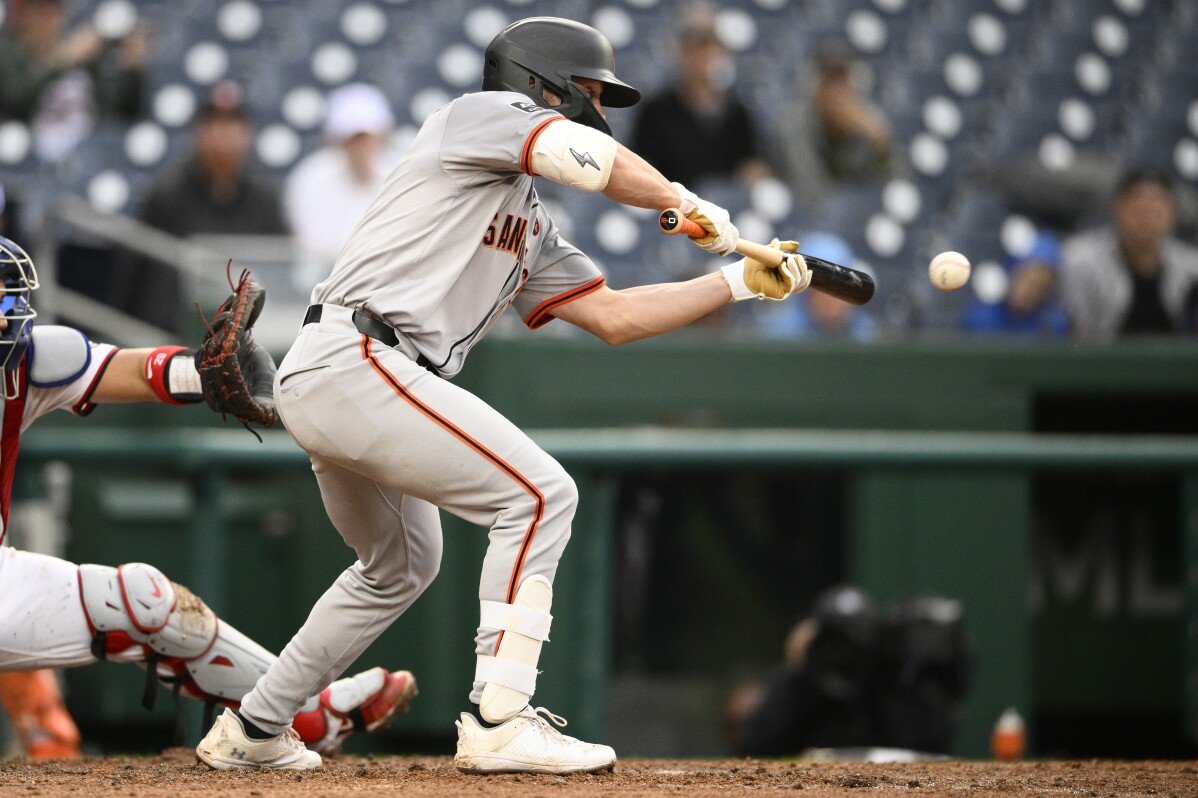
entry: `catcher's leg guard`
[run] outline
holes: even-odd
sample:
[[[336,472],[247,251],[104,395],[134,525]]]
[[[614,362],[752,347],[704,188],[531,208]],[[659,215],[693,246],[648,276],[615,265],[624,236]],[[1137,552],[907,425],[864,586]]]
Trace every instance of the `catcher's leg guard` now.
[[[0,673],[0,700],[9,716],[27,757],[37,759],[80,758],[80,733],[63,702],[54,673],[46,669],[34,671],[10,672]]]
[[[147,682],[142,705],[152,707],[158,681],[169,687],[177,698],[181,693],[208,702],[209,714],[218,702],[234,708],[276,658],[233,627],[221,624],[215,613],[187,588],[169,581],[157,568],[143,563],[128,563],[118,568],[89,564],[79,566],[82,605],[93,636],[92,653],[99,659],[138,663],[147,669]]]
[[[549,613],[552,602],[552,585],[545,576],[536,575],[526,578],[520,585],[511,604],[489,601],[481,601],[481,627],[500,630],[500,639],[494,656],[478,656],[475,680],[484,683],[479,706],[480,715],[488,722],[499,723],[507,720],[526,707],[535,690],[538,662],[542,645],[548,638],[552,617]]]

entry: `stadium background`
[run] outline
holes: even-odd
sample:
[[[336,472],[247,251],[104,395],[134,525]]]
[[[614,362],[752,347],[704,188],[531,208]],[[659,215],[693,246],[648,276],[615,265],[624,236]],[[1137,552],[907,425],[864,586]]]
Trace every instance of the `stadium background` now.
[[[1077,163],[1158,165],[1191,191],[1198,173],[1195,10],[1186,2],[955,2],[747,0],[720,4],[736,58],[738,90],[766,127],[793,96],[818,42],[846,37],[868,68],[869,95],[888,116],[909,167],[902,178],[853,192],[808,216],[780,184],[704,186],[752,238],[824,228],[843,235],[878,279],[879,342],[771,342],[769,359],[735,321],[614,352],[567,335],[504,333],[479,348],[462,380],[525,428],[579,430],[551,435],[583,487],[582,515],[559,581],[560,612],[543,686],[545,702],[633,754],[718,754],[720,699],[731,686],[775,661],[786,630],[824,586],[851,579],[888,601],[919,590],[961,598],[980,664],[957,750],[979,756],[1000,710],[1014,704],[1029,718],[1033,750],[1041,754],[1174,755],[1193,751],[1198,468],[1191,437],[1198,429],[1198,354],[1191,339],[1077,348],[1061,341],[963,341],[955,326],[970,293],[935,294],[925,279],[928,255],[952,246],[978,264],[972,289],[1002,293],[999,262],[1029,245],[1033,222],[1003,176],[1070,174]],[[230,2],[134,4],[151,33],[149,113],[134,124],[102,125],[59,165],[39,163],[22,122],[0,121],[0,181],[19,206],[46,282],[41,308],[117,344],[142,344],[153,329],[104,309],[106,252],[160,245],[126,223],[155,175],[185,153],[190,117],[209,88],[224,77],[241,81],[256,127],[255,166],[278,176],[320,143],[321,96],[347,80],[369,80],[385,90],[405,136],[444,100],[476,87],[481,48],[504,21],[544,12],[592,22],[612,36],[622,76],[652,94],[672,74],[671,28],[680,4],[665,2]],[[348,558],[325,520],[302,459],[275,437],[255,455],[252,441],[188,429],[219,424],[201,411],[107,408],[86,421],[49,419],[29,436],[21,486],[34,516],[66,508],[67,556],[80,561],[147,560],[200,591],[221,614],[276,649]],[[448,521],[443,574],[427,596],[367,656],[418,671],[423,696],[381,747],[444,749],[468,671],[481,533]],[[651,220],[590,197],[550,191],[558,220],[619,286],[706,270],[686,246],[654,235]],[[142,681],[126,669],[104,665],[67,674],[68,702],[91,741],[107,750],[151,750],[170,734],[169,700],[151,714],[136,705]],[[212,241],[168,256],[189,279],[189,295],[207,301],[218,293],[226,254],[255,266],[272,291],[263,334],[280,348],[306,300],[289,251],[272,241]],[[657,501],[650,563],[636,572],[633,529]],[[1082,201],[1058,224],[1073,229],[1102,218],[1103,205]],[[773,436],[687,437],[686,430],[778,429]],[[730,498],[712,501],[710,487],[723,479],[737,486]],[[73,19],[88,19],[102,3],[69,3]],[[631,114],[612,114],[616,137],[627,134]],[[655,439],[644,425],[666,427],[674,437]],[[69,501],[54,503],[67,473]]]

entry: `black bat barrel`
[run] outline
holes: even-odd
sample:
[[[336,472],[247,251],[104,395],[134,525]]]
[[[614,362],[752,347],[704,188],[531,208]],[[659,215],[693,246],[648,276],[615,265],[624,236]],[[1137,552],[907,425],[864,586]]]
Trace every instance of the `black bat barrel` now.
[[[812,272],[812,287],[822,292],[854,305],[863,305],[870,301],[875,292],[875,283],[872,277],[866,273],[818,258],[803,254],[804,258]]]

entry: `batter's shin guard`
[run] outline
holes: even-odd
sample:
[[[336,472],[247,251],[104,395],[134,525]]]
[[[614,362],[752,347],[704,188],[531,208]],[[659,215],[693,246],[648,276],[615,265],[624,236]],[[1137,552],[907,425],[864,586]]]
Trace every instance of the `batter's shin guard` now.
[[[499,630],[500,635],[494,656],[478,656],[475,681],[485,683],[479,704],[481,718],[492,723],[502,723],[526,707],[535,690],[539,657],[542,644],[548,640],[552,617],[549,613],[552,603],[552,585],[545,576],[536,575],[527,578],[521,583],[512,604],[489,601],[481,601],[481,627]]]
[[[80,758],[80,734],[72,718],[63,703],[55,675],[51,670],[43,669],[35,671],[0,673],[0,701],[6,710],[26,756],[32,759]]]

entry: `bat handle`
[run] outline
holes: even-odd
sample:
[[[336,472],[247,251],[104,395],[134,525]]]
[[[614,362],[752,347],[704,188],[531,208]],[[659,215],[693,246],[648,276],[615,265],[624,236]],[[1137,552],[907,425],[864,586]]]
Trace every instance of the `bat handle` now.
[[[707,231],[698,223],[685,217],[678,209],[671,208],[662,211],[659,217],[659,228],[668,235],[684,234],[693,239],[703,238],[708,235]],[[740,239],[735,250],[740,254],[773,266],[779,266],[785,254],[780,250],[743,239]]]
[[[708,235],[707,231],[698,223],[685,217],[678,208],[670,208],[661,212],[659,219],[659,225],[662,231],[668,235],[684,234],[691,238],[702,238]]]

